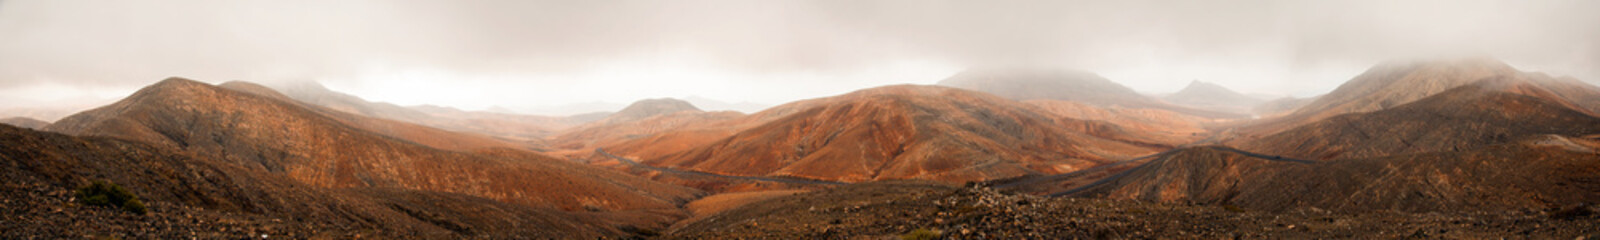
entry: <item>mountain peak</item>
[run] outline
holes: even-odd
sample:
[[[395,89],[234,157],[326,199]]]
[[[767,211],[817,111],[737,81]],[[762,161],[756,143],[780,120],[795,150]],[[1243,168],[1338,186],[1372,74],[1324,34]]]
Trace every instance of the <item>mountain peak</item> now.
[[[1317,118],[1352,112],[1370,112],[1406,103],[1456,87],[1472,84],[1492,77],[1519,74],[1518,70],[1503,62],[1490,58],[1474,58],[1413,61],[1392,61],[1377,65],[1337,88],[1323,97],[1301,109],[1297,114],[1317,114]]]
[[[1212,83],[1202,81],[1198,80],[1192,80],[1186,87],[1178,92],[1179,94],[1186,93],[1224,93],[1222,92],[1238,94],[1235,92],[1222,86]]]
[[[186,78],[173,76],[166,78],[154,84],[144,87],[141,91],[153,89],[175,89],[199,87],[205,86],[206,87],[212,86],[210,84]]]
[[[637,101],[633,103],[612,115],[612,119],[617,120],[634,120],[641,119],[653,116],[667,114],[682,111],[701,111],[690,103],[686,101],[672,98],[658,98],[656,99],[645,99]]]
[[[1027,68],[995,68],[993,69],[974,69],[961,72],[939,82],[938,85],[949,86],[987,92],[1015,100],[1050,99],[1088,102],[1101,105],[1144,100],[1142,96],[1127,87],[1090,72],[1075,70]]]
[[[1265,101],[1237,92],[1216,84],[1197,80],[1193,80],[1188,86],[1176,93],[1163,97],[1166,101],[1178,104],[1205,109],[1209,109],[1239,113],[1248,112],[1249,109]]]

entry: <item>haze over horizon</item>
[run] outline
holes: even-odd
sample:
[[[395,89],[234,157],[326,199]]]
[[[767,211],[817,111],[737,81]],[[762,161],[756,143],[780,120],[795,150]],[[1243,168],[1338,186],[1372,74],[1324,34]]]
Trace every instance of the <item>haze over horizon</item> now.
[[[0,1],[0,52],[0,101],[4,106],[114,100],[163,78],[178,76],[214,83],[236,80],[256,82],[319,81],[330,88],[372,100],[407,105],[428,104],[478,110],[497,106],[519,109],[599,102],[624,104],[646,98],[699,96],[733,103],[750,102],[772,105],[889,84],[931,84],[971,67],[1035,66],[1090,71],[1145,93],[1173,93],[1194,80],[1212,82],[1240,92],[1303,96],[1323,94],[1373,65],[1387,60],[1452,56],[1492,56],[1521,69],[1577,78],[1593,83],[1600,80],[1600,16],[1587,12],[1600,8],[1596,1],[1373,1],[1301,2],[1273,1],[1183,2],[1178,1],[1042,2],[877,1],[873,2],[744,1],[494,1],[472,2],[387,1],[302,2],[296,1],[10,1]]]

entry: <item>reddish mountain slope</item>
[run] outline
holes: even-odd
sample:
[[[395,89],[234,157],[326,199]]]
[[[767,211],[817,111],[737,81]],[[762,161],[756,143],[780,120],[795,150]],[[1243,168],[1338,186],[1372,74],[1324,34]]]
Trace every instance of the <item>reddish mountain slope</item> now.
[[[1572,108],[1528,82],[1499,78],[1452,89],[1420,100],[1374,112],[1340,115],[1269,136],[1243,145],[1258,154],[1221,147],[1188,148],[1161,154],[1132,168],[1066,193],[1070,195],[1170,202],[1191,202],[1235,205],[1266,209],[1305,207],[1344,210],[1454,211],[1464,209],[1488,211],[1554,207],[1568,204],[1600,201],[1600,179],[1593,174],[1600,169],[1599,144],[1591,137],[1600,132],[1600,119]],[[1085,183],[1068,179],[1055,181]],[[1091,177],[1106,174],[1082,174]]]
[[[1499,81],[1512,81],[1546,90],[1547,100],[1591,114],[1600,111],[1600,88],[1569,78],[1554,78],[1541,74],[1520,72],[1505,63],[1490,59],[1465,59],[1459,60],[1403,62],[1391,62],[1378,65],[1294,112],[1281,118],[1240,129],[1243,134],[1248,136],[1262,136],[1342,114],[1378,111],[1408,103],[1458,87],[1472,84],[1491,79],[1504,79]]]
[[[278,174],[247,168],[150,144],[97,137],[78,137],[0,126],[0,177],[7,179],[0,187],[0,196],[7,200],[4,221],[0,221],[0,237],[13,238],[50,236],[76,239],[87,235],[126,238],[243,238],[263,235],[285,238],[351,238],[361,235],[384,238],[448,238],[575,237],[588,238],[625,235],[616,226],[628,223],[603,214],[576,213],[504,203],[465,195],[411,190],[362,188],[328,189],[306,185]],[[143,200],[151,212],[142,216],[69,202],[72,198],[70,191],[92,180],[104,180],[123,186]]]
[[[1158,109],[1110,107],[1100,107],[1074,102],[1054,100],[1029,100],[1024,103],[1038,107],[1045,112],[1059,117],[1058,121],[1071,121],[1079,119],[1083,120],[1102,121],[1118,126],[1123,133],[1105,137],[1116,139],[1128,139],[1132,141],[1147,142],[1169,146],[1177,146],[1191,143],[1209,136],[1208,127],[1225,121],[1214,119],[1187,115],[1170,111]]]
[[[657,183],[631,176],[531,154],[513,158],[445,151],[385,136],[353,126],[348,122],[280,99],[230,90],[184,79],[173,78],[148,87],[117,103],[69,117],[51,126],[51,130],[77,135],[104,136],[148,142],[165,147],[179,148],[247,168],[277,173],[314,186],[335,188],[358,187],[396,188],[459,193],[532,206],[549,206],[568,210],[581,209],[635,210],[650,209],[672,209],[697,193],[691,189]]]
[[[855,182],[886,179],[919,178],[958,182],[1011,177],[1028,174],[1057,173],[1099,165],[1111,159],[1153,152],[1153,148],[1092,136],[1081,131],[1070,130],[1032,107],[991,95],[944,87],[906,85],[874,88],[835,97],[813,100],[803,105],[815,106],[745,130],[716,142],[658,159],[643,159],[648,164],[743,176],[780,176]],[[751,116],[761,118],[766,112]],[[783,112],[783,106],[773,108]]]
[[[1365,158],[1404,154],[1443,151],[1460,151],[1536,135],[1553,134],[1565,136],[1578,136],[1600,133],[1600,119],[1555,102],[1561,99],[1526,95],[1486,88],[1508,86],[1502,81],[1489,81],[1461,87],[1410,103],[1375,112],[1341,115],[1240,144],[1242,149],[1269,154],[1316,160],[1348,158]],[[1521,84],[1516,91],[1534,93],[1544,92],[1528,84]]]

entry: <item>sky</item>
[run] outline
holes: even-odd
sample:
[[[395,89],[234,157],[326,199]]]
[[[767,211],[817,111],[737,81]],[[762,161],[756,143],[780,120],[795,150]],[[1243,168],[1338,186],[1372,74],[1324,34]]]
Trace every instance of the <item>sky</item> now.
[[[1193,80],[1212,82],[1241,92],[1301,96],[1323,94],[1375,64],[1389,60],[1449,56],[1493,56],[1521,69],[1576,77],[1592,83],[1600,79],[1600,1],[1425,1],[792,1],[293,1],[154,1],[0,0],[0,106],[115,100],[171,75],[215,83],[236,80],[259,82],[317,81],[335,90],[374,100],[406,105],[431,104],[473,110],[500,107],[523,109],[596,102],[626,103],[647,98],[696,96],[724,101],[775,104],[891,84],[931,84],[971,67],[1032,66],[1091,71],[1145,93],[1175,92]]]

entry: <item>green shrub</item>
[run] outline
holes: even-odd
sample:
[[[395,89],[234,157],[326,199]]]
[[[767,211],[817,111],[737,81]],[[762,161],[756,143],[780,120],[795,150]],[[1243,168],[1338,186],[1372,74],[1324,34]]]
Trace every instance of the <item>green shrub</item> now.
[[[919,228],[900,236],[901,240],[929,240],[938,238],[943,232],[936,230],[932,230],[924,228]]]
[[[138,214],[145,214],[147,211],[146,207],[138,197],[119,185],[105,181],[95,180],[88,185],[78,188],[76,192],[76,196],[83,204],[93,206],[119,207],[126,211]]]

